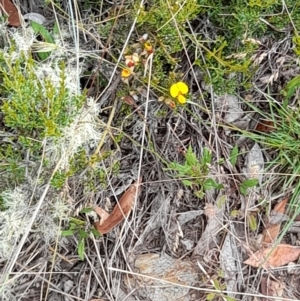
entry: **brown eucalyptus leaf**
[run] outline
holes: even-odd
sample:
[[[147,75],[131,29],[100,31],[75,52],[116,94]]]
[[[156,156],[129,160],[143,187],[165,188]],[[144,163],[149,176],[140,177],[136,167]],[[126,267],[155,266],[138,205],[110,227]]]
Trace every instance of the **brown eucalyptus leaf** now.
[[[122,221],[124,218],[128,216],[133,206],[136,196],[137,195],[138,196],[140,188],[140,184],[142,180],[142,178],[140,178],[140,179],[130,186],[126,192],[123,195],[116,206],[114,208],[112,212],[102,224],[100,226],[100,222],[93,223],[97,231],[101,234],[106,234]]]
[[[276,220],[276,216],[283,216],[285,211],[286,204],[288,200],[288,198],[286,198],[280,202],[275,206],[270,215],[270,221],[266,228],[263,232],[263,242],[266,243],[273,243],[277,238],[280,231],[281,225],[281,221],[283,220]]]
[[[19,27],[21,24],[18,11],[15,5],[9,0],[0,0],[0,11],[7,15],[8,15],[8,21],[9,25],[17,27]]]
[[[265,248],[259,250],[250,256],[244,263],[252,266],[256,268],[261,266],[266,269],[273,267],[280,267],[285,265],[298,259],[300,254],[300,248],[285,244],[279,244],[278,246]]]

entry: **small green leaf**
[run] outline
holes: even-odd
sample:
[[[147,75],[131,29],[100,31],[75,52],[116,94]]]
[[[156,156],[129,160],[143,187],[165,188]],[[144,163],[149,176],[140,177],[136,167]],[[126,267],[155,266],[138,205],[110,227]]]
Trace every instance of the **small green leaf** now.
[[[193,151],[191,146],[189,146],[185,156],[186,161],[189,166],[193,166],[197,164],[198,162],[196,155]]]
[[[205,193],[203,191],[199,190],[200,191],[196,191],[194,192],[195,196],[201,199],[205,196]]]
[[[239,146],[235,145],[230,154],[230,156],[229,160],[232,165],[235,166],[237,161],[238,155],[238,147]]]
[[[94,228],[91,229],[92,234],[96,237],[100,237],[102,235]]]
[[[214,299],[216,295],[215,293],[210,293],[206,296],[206,300],[210,301]]]
[[[210,164],[211,162],[212,155],[208,148],[204,148],[203,153],[203,157],[202,155],[201,161],[202,165]]]
[[[88,213],[93,211],[93,209],[89,207],[83,209],[79,212],[82,213]]]
[[[36,34],[40,34],[47,43],[49,43],[54,44],[54,40],[53,38],[47,29],[42,25],[36,22],[32,21],[30,21],[31,26]],[[47,59],[50,56],[51,52],[47,51],[43,52],[39,52],[37,53],[40,59],[43,60]]]
[[[222,195],[224,196],[219,197],[217,200],[216,204],[218,208],[222,208],[222,207],[225,203],[227,198],[226,195]]]
[[[249,226],[252,231],[256,231],[257,229],[257,224],[255,216],[253,214],[249,214],[248,218],[248,222]]]
[[[191,187],[194,183],[192,181],[186,180],[182,180],[182,183],[186,186],[187,186]]]
[[[286,98],[288,99],[292,97],[292,96],[295,92],[296,88],[300,87],[300,77],[299,75],[295,77],[288,82],[284,90],[286,91]]]
[[[214,285],[215,289],[220,291],[221,290],[220,283],[216,278],[215,280],[213,280]]]
[[[232,210],[230,213],[230,217],[236,218],[235,217],[239,216],[240,212],[239,210]]]
[[[212,178],[210,178],[206,180],[203,184],[204,191],[205,190],[209,190],[213,188],[220,189],[224,188],[223,187],[223,185],[221,184],[216,183]]]
[[[54,25],[53,29],[53,33],[54,35],[58,35],[60,31],[59,28],[58,22],[55,22]]]
[[[45,42],[49,43],[53,43],[54,45],[54,40],[53,38],[47,29],[42,25],[36,22],[32,21],[30,21],[30,24],[33,29],[35,33],[39,34],[44,38]]]
[[[246,196],[248,192],[247,193],[247,188],[245,186],[241,185],[239,186],[240,192],[240,193],[244,195],[245,196]]]
[[[81,238],[88,238],[89,237],[88,232],[87,234],[84,230],[80,229],[79,232],[80,239]]]
[[[79,242],[78,247],[78,254],[80,259],[83,260],[84,260],[84,256],[85,244],[83,237]]]
[[[65,237],[70,236],[72,236],[73,235],[75,231],[71,229],[67,229],[69,230],[65,230],[61,231],[61,236]]]
[[[86,222],[79,219],[73,218],[74,217],[70,218],[70,223],[73,223],[79,226],[83,226],[87,223]]]
[[[254,178],[250,178],[252,179],[247,179],[243,181],[241,185],[247,188],[254,187],[258,184],[258,179]]]

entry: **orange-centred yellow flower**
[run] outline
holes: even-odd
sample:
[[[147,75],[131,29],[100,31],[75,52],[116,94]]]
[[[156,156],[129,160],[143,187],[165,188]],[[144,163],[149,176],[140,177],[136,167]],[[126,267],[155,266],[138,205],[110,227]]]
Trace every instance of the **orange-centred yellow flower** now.
[[[187,85],[183,82],[178,82],[174,84],[170,87],[170,94],[173,98],[177,98],[178,102],[182,104],[186,103],[186,98],[187,97],[183,96],[187,94],[189,90]]]
[[[123,69],[121,73],[121,77],[124,78],[128,78],[132,73],[133,72],[129,69]]]

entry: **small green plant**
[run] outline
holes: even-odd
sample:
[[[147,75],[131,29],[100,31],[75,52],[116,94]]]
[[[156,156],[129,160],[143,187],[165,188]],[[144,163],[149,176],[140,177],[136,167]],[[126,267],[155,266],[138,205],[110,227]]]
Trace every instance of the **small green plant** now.
[[[254,187],[258,184],[258,179],[252,178],[251,179],[247,179],[242,182],[239,186],[240,193],[246,196],[248,193],[248,189]]]
[[[15,129],[21,134],[30,138],[35,133],[39,135],[34,139],[40,139],[46,137],[58,137],[61,133],[61,129],[69,124],[83,103],[84,99],[84,95],[80,96],[72,96],[66,87],[65,78],[65,67],[63,63],[60,64],[60,72],[57,84],[55,86],[51,77],[40,78],[36,71],[36,63],[30,58],[21,57],[14,62],[7,59],[4,54],[0,52],[0,76],[4,79],[1,85],[2,91],[2,96],[6,97],[1,109],[4,114],[5,126]]]
[[[215,280],[211,280],[212,283],[214,287],[218,292],[212,292],[207,294],[206,299],[207,301],[218,300],[220,296],[223,300],[230,301],[235,301],[236,299],[226,295],[223,293],[221,292],[226,289],[226,284],[224,283],[219,283],[221,282],[217,279],[213,279]]]
[[[69,224],[69,228],[61,232],[61,236],[65,237],[74,235],[78,236],[78,245],[77,249],[80,260],[84,260],[85,242],[85,240],[89,238],[92,233],[95,237],[100,237],[100,234],[96,229],[92,227],[87,229],[87,222],[81,219],[79,219],[72,217],[70,220]],[[94,210],[91,208],[86,208],[80,211],[81,214],[86,213],[92,212]]]
[[[201,198],[205,195],[205,191],[209,190],[213,188],[219,189],[223,188],[223,185],[217,183],[211,178],[207,178],[209,171],[209,166],[211,162],[212,158],[211,152],[206,148],[203,149],[203,154],[200,160],[197,157],[190,145],[185,155],[185,160],[183,164],[180,164],[176,162],[169,163],[168,169],[173,171],[176,173],[176,177],[180,179],[184,185],[193,189],[194,193],[197,197]]]

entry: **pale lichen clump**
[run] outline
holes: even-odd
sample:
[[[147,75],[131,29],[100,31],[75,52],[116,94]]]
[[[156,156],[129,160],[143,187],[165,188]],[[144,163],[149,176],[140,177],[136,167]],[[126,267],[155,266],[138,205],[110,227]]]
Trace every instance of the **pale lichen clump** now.
[[[82,108],[71,124],[63,129],[61,137],[51,140],[48,144],[46,153],[48,158],[52,161],[57,162],[61,159],[60,168],[62,170],[67,170],[69,167],[70,161],[73,157],[78,151],[81,147],[86,148],[93,148],[97,145],[101,138],[101,132],[98,126],[97,117],[99,114],[99,107],[93,98],[89,98],[87,102],[87,106]]]
[[[22,187],[17,187],[13,190],[8,190],[1,193],[1,197],[3,201],[4,210],[0,211],[0,235],[1,239],[0,250],[0,258],[4,260],[8,259],[11,255],[20,237],[25,234],[26,230],[26,226],[30,220],[35,209],[35,208],[30,202],[30,197],[29,190],[24,186],[20,186]]]

